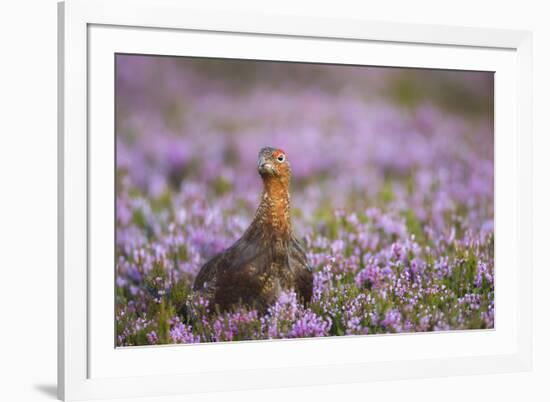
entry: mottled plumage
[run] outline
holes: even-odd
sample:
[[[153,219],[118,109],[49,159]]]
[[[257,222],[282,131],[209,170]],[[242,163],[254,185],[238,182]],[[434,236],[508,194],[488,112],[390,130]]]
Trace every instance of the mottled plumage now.
[[[194,291],[201,293],[224,310],[243,304],[263,311],[274,302],[281,291],[294,289],[303,303],[308,303],[312,298],[313,276],[307,261],[304,248],[294,234],[291,226],[289,186],[291,175],[290,165],[284,152],[270,147],[260,149],[258,161],[258,170],[264,185],[260,203],[251,224],[239,240],[230,247],[204,264],[194,281]]]

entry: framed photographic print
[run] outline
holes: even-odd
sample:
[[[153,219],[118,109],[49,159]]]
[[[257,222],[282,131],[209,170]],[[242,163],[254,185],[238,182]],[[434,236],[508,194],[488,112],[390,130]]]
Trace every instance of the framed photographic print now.
[[[59,4],[59,179],[59,394],[65,400],[170,394],[525,370],[531,367],[531,169],[531,35],[527,32],[226,13],[186,9],[176,1],[70,1]]]

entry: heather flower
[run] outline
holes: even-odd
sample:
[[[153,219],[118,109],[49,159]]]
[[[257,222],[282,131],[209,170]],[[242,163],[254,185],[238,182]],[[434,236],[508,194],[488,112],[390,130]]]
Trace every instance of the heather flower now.
[[[323,336],[327,335],[331,325],[330,319],[323,320],[314,313],[310,311],[306,311],[303,316],[296,320],[293,324],[288,334],[288,337],[314,337]]]
[[[149,344],[157,344],[159,340],[159,339],[155,331],[152,331],[147,334],[147,340]]]
[[[179,319],[176,319],[173,326],[170,330],[170,334],[171,340],[175,343],[195,343],[200,342],[200,337],[193,334],[193,330],[190,325],[186,325],[180,322]]]
[[[483,283],[483,279],[484,280],[488,281],[486,282],[492,284],[493,280],[493,278],[486,263],[479,261],[477,267],[477,271],[476,275],[475,282],[474,282],[477,287],[481,287]]]
[[[400,312],[396,309],[392,309],[388,311],[387,311],[384,318],[382,322],[382,325],[387,329],[391,331],[400,332],[401,328],[401,316]]]

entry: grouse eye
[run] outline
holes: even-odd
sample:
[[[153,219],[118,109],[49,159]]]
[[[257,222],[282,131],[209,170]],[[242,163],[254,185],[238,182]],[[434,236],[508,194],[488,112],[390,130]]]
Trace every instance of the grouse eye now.
[[[280,154],[277,158],[278,162],[283,163],[285,160],[285,156],[284,154]]]

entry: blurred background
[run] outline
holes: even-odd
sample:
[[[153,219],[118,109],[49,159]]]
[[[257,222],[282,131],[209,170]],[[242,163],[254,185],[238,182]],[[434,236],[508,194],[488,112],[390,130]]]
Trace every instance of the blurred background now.
[[[244,200],[253,209],[262,186],[255,167],[258,149],[267,145],[284,149],[289,156],[293,172],[293,206],[298,225],[311,224],[315,217],[326,215],[338,208],[358,211],[374,206],[386,209],[413,209],[417,217],[437,230],[445,229],[444,212],[462,205],[468,210],[465,215],[475,227],[492,218],[493,184],[493,74],[489,72],[434,70],[157,56],[117,55],[116,92],[117,169],[127,188],[137,189],[148,197],[157,198],[190,186],[199,186],[211,201],[225,194]],[[249,218],[254,212],[247,208],[242,213]]]

